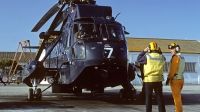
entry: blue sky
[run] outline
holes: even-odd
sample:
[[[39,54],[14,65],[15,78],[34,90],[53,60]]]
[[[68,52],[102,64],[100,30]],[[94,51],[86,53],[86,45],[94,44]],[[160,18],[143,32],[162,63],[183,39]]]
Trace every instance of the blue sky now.
[[[96,0],[98,5],[104,5],[112,7],[114,18],[118,13],[122,13],[115,19],[122,24],[130,34],[125,36],[127,37],[150,38],[176,39],[196,40],[200,41],[200,0]],[[15,52],[20,41],[29,40],[32,46],[37,46],[39,41],[39,33],[47,30],[50,24],[52,19],[45,24],[38,32],[30,32],[35,25],[41,18],[58,0],[5,0],[0,0],[0,8],[1,6],[0,15],[0,30],[1,34],[0,51]]]

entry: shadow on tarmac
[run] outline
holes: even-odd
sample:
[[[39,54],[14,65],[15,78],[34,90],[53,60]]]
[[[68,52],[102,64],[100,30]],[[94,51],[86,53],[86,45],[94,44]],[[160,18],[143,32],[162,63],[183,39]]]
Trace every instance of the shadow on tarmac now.
[[[107,91],[106,93],[102,94],[96,94],[95,96],[91,96],[93,95],[89,93],[84,93],[78,96],[74,97],[68,97],[64,95],[59,97],[61,98],[59,99],[66,100],[72,100],[81,101],[83,100],[88,101],[86,100],[100,101],[114,104],[131,105],[145,105],[145,99],[140,98],[139,95],[140,91],[139,91],[134,95],[134,99],[132,100],[125,100],[119,99],[119,95],[118,92]],[[200,105],[200,99],[199,101],[200,95],[200,94],[182,94],[182,103],[185,105]],[[165,104],[166,105],[174,105],[173,99],[171,93],[165,92],[163,92],[163,96]],[[153,94],[152,99],[152,103],[153,105],[157,105],[157,102],[155,94]]]
[[[134,100],[125,100],[119,99],[119,89],[113,89],[111,90],[106,90],[104,94],[97,94],[93,95],[90,93],[86,92],[78,95],[61,93],[49,93],[51,92],[44,93],[44,95],[42,99],[42,101],[34,101],[30,102],[25,100],[27,96],[23,95],[22,96],[20,91],[19,96],[12,95],[10,96],[4,96],[2,95],[0,99],[0,110],[11,110],[9,109],[19,110],[24,109],[22,110],[39,109],[51,109],[49,110],[56,109],[74,109],[81,106],[86,106],[83,108],[88,108],[92,105],[101,105],[101,107],[108,106],[110,105],[110,108],[113,108],[113,104],[117,106],[120,105],[120,107],[124,105],[124,106],[129,105],[137,105],[140,107],[145,105],[145,100],[141,99],[138,94],[142,91],[137,91],[137,92],[134,96]],[[182,94],[182,101],[183,105],[200,105],[200,93],[193,93],[195,92],[190,90],[186,91],[186,89]],[[163,94],[165,105],[173,106],[174,104],[171,92],[167,91],[169,92],[163,92]],[[157,102],[155,94],[154,93],[152,100],[152,104],[157,106]],[[12,86],[9,86],[12,91]],[[2,90],[2,92],[4,91],[6,90]],[[26,89],[27,88],[23,89],[26,90]],[[18,88],[21,89],[23,88]]]
[[[52,109],[67,108],[65,109],[74,108],[74,106],[62,105],[56,105],[55,103],[51,103],[46,101],[42,101],[38,102],[38,101],[36,102],[0,102],[0,110],[3,110],[10,109],[8,110],[12,109],[16,109],[14,110],[20,109],[20,111],[23,107],[23,110],[27,110],[25,109],[29,110],[33,108],[36,109],[46,109],[44,108]]]

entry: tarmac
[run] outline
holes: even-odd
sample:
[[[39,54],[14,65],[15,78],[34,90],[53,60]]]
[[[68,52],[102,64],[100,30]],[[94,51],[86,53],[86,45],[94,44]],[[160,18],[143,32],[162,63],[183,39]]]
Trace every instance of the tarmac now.
[[[27,96],[28,91],[29,87],[28,87],[23,84],[12,84],[5,86],[4,86],[0,82],[0,112],[17,112],[15,111],[24,112],[44,112],[42,111],[55,112],[59,111],[62,112],[123,112],[145,112],[145,103],[139,96],[142,86],[140,85],[136,85],[134,86],[137,90],[134,101],[121,101],[117,99],[119,91],[119,90],[123,87],[119,86],[113,88],[109,87],[105,89],[105,95],[95,97],[95,98],[87,95],[81,96],[77,96],[79,97],[69,95],[67,96],[59,97],[60,99],[55,100],[54,96],[56,96],[56,94],[55,93],[52,97],[51,89],[48,89],[48,90],[44,92],[43,97],[44,97],[42,102],[38,103],[26,103],[26,101],[16,101],[18,97],[19,98],[24,98],[24,100]],[[184,112],[200,112],[200,85],[185,84],[181,93],[182,93],[182,100],[183,108]],[[163,89],[164,100],[165,102],[166,112],[172,112],[174,111],[174,107],[173,98],[172,98],[170,86],[165,86],[164,84]],[[158,109],[157,102],[154,95],[152,99],[153,106],[152,108],[152,112],[158,112]],[[17,103],[15,102],[19,102],[21,103],[20,108],[10,106],[9,109],[5,107],[2,107],[1,104],[5,104],[7,103],[9,105]],[[43,85],[39,87],[43,90],[44,89],[49,85]],[[67,105],[66,108],[62,106]]]

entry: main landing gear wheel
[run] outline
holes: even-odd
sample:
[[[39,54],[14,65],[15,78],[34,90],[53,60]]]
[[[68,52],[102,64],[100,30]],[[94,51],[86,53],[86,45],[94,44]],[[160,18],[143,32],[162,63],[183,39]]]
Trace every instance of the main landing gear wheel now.
[[[78,87],[73,87],[73,93],[76,95],[78,95],[82,93],[82,88]]]
[[[119,96],[120,99],[125,100],[134,100],[134,98],[133,94],[135,94],[135,90],[134,90],[130,93],[123,89],[120,89]]]
[[[28,101],[34,101],[32,100],[41,101],[42,99],[42,92],[40,88],[37,88],[34,92],[33,88],[29,88],[28,99]]]

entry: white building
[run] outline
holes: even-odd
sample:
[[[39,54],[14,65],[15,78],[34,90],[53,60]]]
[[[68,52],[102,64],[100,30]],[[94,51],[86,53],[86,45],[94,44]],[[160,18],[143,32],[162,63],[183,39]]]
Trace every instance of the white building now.
[[[149,42],[156,42],[161,49],[163,53],[163,54],[166,58],[166,62],[164,71],[165,71],[163,75],[164,75],[166,81],[167,76],[168,66],[172,55],[171,54],[168,48],[168,45],[173,42],[179,44],[181,48],[181,54],[184,56],[186,64],[185,67],[184,80],[185,78],[185,84],[200,84],[200,42],[199,42],[195,40],[180,40],[164,39],[146,38],[127,38],[128,45],[129,51],[129,62],[133,62],[132,63],[136,62],[137,58],[137,57],[141,51],[149,45]],[[136,76],[135,80],[132,81],[133,84],[141,84],[141,79],[140,79]]]

